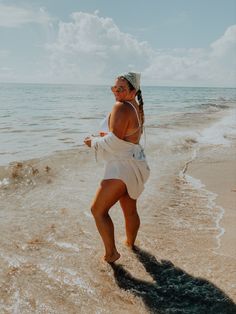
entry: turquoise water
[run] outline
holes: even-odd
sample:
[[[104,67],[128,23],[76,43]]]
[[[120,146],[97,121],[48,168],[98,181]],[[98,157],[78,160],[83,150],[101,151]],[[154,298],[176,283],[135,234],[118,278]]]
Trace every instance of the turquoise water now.
[[[31,84],[2,84],[0,86],[0,165],[5,165],[12,161],[32,158],[44,156],[56,151],[64,150],[82,145],[84,137],[98,130],[100,120],[110,111],[114,101],[113,96],[108,86],[66,85]],[[228,103],[236,101],[236,89],[224,88],[158,87],[144,87],[142,88],[145,105],[146,123],[147,130],[150,127],[160,127],[167,122],[175,127],[175,115],[198,112],[199,113],[209,110],[224,109],[228,108]]]

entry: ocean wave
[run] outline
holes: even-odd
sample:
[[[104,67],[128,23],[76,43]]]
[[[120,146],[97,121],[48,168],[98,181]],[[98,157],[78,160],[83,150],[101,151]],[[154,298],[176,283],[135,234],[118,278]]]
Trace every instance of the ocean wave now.
[[[74,140],[71,138],[58,138],[58,141],[60,141],[64,143],[71,144],[75,144],[76,143],[75,140]]]
[[[213,103],[203,103],[197,106],[200,108],[204,108],[208,109],[209,108],[224,109],[228,109],[231,107],[228,105]]]
[[[174,153],[180,152],[184,152],[191,151],[198,143],[197,139],[194,137],[188,136],[184,135],[186,136],[175,138],[175,139],[173,138],[170,143],[170,151]]]
[[[200,132],[198,139],[199,143],[204,144],[222,145],[229,146],[231,145],[231,139],[234,139],[236,136],[235,119],[236,121],[236,111],[232,110],[227,115],[222,117],[222,118]]]
[[[216,102],[208,102],[196,103],[186,107],[184,108],[190,111],[190,112],[195,111],[193,112],[199,113],[206,112],[208,113],[222,111],[227,110],[231,108],[235,107],[235,102],[228,101],[216,100]],[[197,109],[197,112],[196,111]]]
[[[83,116],[85,117],[80,117],[81,120],[99,120],[102,118],[99,116],[95,116],[97,117],[91,116]]]

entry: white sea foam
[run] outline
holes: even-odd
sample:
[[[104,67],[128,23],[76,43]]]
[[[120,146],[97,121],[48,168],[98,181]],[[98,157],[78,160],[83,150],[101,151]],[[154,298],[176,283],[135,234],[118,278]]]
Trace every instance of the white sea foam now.
[[[99,86],[96,88],[93,86],[74,86],[64,85],[59,88],[52,85],[45,84],[41,85],[27,84],[22,89],[22,85],[14,84],[10,84],[1,89],[0,83],[0,99],[2,98],[7,101],[2,101],[0,121],[1,128],[0,135],[0,165],[8,165],[10,161],[31,159],[47,155],[60,150],[66,150],[75,147],[75,144],[82,144],[84,136],[94,133],[98,129],[100,120],[105,115],[110,112],[114,101],[112,93],[108,93],[107,86]],[[175,128],[175,119],[169,119],[168,117],[176,117],[176,113],[180,119],[178,126],[181,126],[183,116],[190,113],[190,116],[185,116],[184,122],[188,121],[192,118],[191,114],[193,111],[204,115],[206,109],[208,105],[213,106],[209,101],[214,101],[214,106],[219,110],[226,110],[221,106],[221,102],[226,106],[225,100],[230,99],[235,102],[236,94],[235,89],[226,89],[208,88],[206,93],[206,88],[192,88],[144,87],[145,101],[145,112],[147,125],[152,125],[156,127],[166,127],[166,130]],[[199,108],[198,104],[206,104],[207,106]],[[39,107],[39,101],[43,98],[44,100]],[[32,120],[37,121],[37,123],[32,123]]]
[[[62,267],[60,268],[54,268],[45,263],[42,263],[38,265],[40,269],[48,275],[48,277],[58,282],[62,282],[68,285],[75,286],[77,286],[81,288],[90,294],[94,294],[94,292],[89,286],[82,278],[80,278],[77,272],[71,269]]]
[[[220,224],[225,212],[223,207],[216,205],[215,201],[217,197],[217,194],[205,189],[205,185],[201,182],[201,180],[195,178],[189,175],[185,174],[184,176],[186,181],[195,189],[199,190],[200,193],[206,195],[208,200],[208,202],[206,205],[210,212],[211,212],[214,219],[217,230],[219,230],[218,235],[217,233],[216,238],[217,246],[213,249],[217,250],[220,248],[221,244],[221,238],[222,236],[225,232],[225,230]]]
[[[14,303],[12,307],[13,312],[11,313],[16,314],[20,313],[20,295],[18,290],[17,289],[13,295]]]
[[[10,182],[9,178],[3,178],[3,180],[0,180],[0,188],[3,187],[7,187],[10,183]]]
[[[29,297],[36,301],[36,311],[41,313],[58,313],[62,309],[70,311],[70,304],[85,312],[88,308],[95,313],[122,312],[127,306],[127,311],[144,312],[143,307],[137,307],[136,298],[129,300],[132,294],[125,292],[114,286],[113,271],[99,264],[94,273],[90,252],[97,252],[96,241],[98,236],[94,229],[92,214],[88,210],[91,196],[97,185],[98,169],[88,148],[85,154],[80,154],[82,148],[70,152],[69,148],[74,147],[73,141],[79,143],[81,138],[93,132],[97,122],[95,118],[107,113],[111,109],[112,103],[101,90],[99,98],[94,88],[85,97],[79,98],[78,106],[68,100],[67,96],[80,89],[76,86],[70,90],[58,88],[53,92],[49,85],[36,90],[33,85],[29,87],[37,97],[29,97],[27,110],[22,110],[17,106],[23,101],[15,91],[15,102],[4,104],[6,111],[10,108],[14,113],[0,122],[13,127],[0,134],[1,148],[0,165],[8,165],[9,161],[37,158],[36,165],[49,165],[52,169],[52,175],[47,182],[48,174],[40,171],[39,175],[33,177],[38,184],[35,188],[23,190],[26,180],[33,178],[30,171],[23,174],[22,178],[16,178],[11,175],[11,169],[2,169],[0,176],[1,187],[8,187],[8,184],[17,183],[17,188],[4,194],[1,200],[2,225],[10,230],[9,239],[4,239],[4,258],[1,257],[3,271],[10,266],[20,267],[24,270],[24,265],[37,260],[37,265],[33,269],[32,283],[27,284],[27,278],[32,274],[28,271],[21,271],[19,276],[12,276],[17,284],[9,292],[9,304],[18,303],[17,286],[20,292],[20,312],[30,306]],[[181,209],[195,210],[188,206],[188,202],[181,204],[182,194],[176,193],[178,204],[173,193],[169,193],[172,189],[172,178],[176,176],[176,169],[186,161],[194,159],[198,149],[198,136],[204,141],[208,134],[198,133],[206,124],[210,125],[215,117],[229,109],[208,110],[205,106],[198,108],[197,104],[202,102],[203,90],[199,89],[193,91],[196,97],[192,98],[192,91],[188,89],[190,99],[185,105],[182,101],[186,98],[185,89],[178,89],[181,98],[175,103],[176,91],[170,95],[171,89],[161,90],[161,101],[154,99],[160,90],[154,87],[145,91],[148,97],[144,99],[147,124],[152,123],[153,127],[147,128],[147,157],[150,161],[152,174],[141,200],[141,208],[147,209],[142,218],[147,228],[141,229],[142,245],[158,256],[159,243],[164,247],[163,255],[173,248],[165,243],[165,238],[154,236],[154,240],[144,233],[156,235],[156,224],[152,217],[158,212],[166,225],[167,238],[172,223],[169,211],[159,211],[165,201],[168,205],[169,199]],[[204,222],[200,221],[199,228],[204,228],[203,233],[208,231],[208,226],[216,236],[217,247],[225,230],[220,226],[223,212],[209,201],[209,210],[212,214],[216,223],[206,226]],[[24,243],[25,238],[34,237],[42,234],[49,245],[37,246],[30,246]],[[182,240],[182,227],[186,229],[193,227],[191,217],[183,215],[177,222]],[[16,251],[24,256],[25,261],[12,252],[12,240],[19,236],[22,243]],[[55,108],[55,102],[45,102],[44,109],[33,99],[42,99],[41,94],[60,102]],[[83,231],[79,243],[73,243],[72,231],[78,227],[77,222]],[[136,265],[129,253],[125,251],[124,260],[127,267],[134,270]],[[193,187],[203,193],[204,187],[200,180],[189,179]],[[186,262],[186,267],[194,272],[201,256],[196,255],[193,266]],[[121,231],[120,216],[116,220],[118,236]],[[56,302],[63,300],[63,296],[69,296],[64,305]],[[14,224],[18,228],[12,228],[12,219],[21,218]],[[231,131],[225,124],[227,141]],[[31,114],[38,122],[38,126],[32,123]],[[14,124],[24,132],[17,133]],[[187,184],[184,193],[192,189]],[[204,211],[206,193],[202,201]],[[68,137],[74,141],[59,140]],[[90,178],[88,173],[93,173],[96,177]],[[49,156],[38,161],[39,156]],[[180,263],[182,257],[175,256]],[[13,312],[9,307],[3,310]],[[20,123],[12,124],[13,119]],[[65,154],[59,151],[66,148]],[[214,88],[213,92],[222,93]],[[91,94],[94,99],[86,98]],[[56,228],[49,228],[53,223]],[[9,282],[7,276],[5,286]],[[192,109],[197,114],[191,114]],[[28,119],[22,119],[27,114]],[[21,122],[27,123],[27,128]],[[8,91],[12,95],[12,88]],[[227,288],[228,283],[222,287]],[[167,114],[164,118],[163,111]],[[47,89],[51,94],[47,95]],[[177,116],[172,112],[178,112]],[[60,208],[66,208],[65,212]],[[206,111],[208,116],[203,115]],[[51,128],[47,127],[50,122]]]
[[[80,248],[76,245],[72,243],[68,242],[64,242],[56,241],[52,235],[50,235],[47,237],[47,241],[61,248],[68,249],[78,253],[79,251],[80,253]]]
[[[56,242],[55,240],[54,244],[62,248],[69,249],[71,249],[76,252],[80,252],[80,249],[75,245],[71,243],[65,242]]]
[[[236,138],[236,110],[231,110],[229,114],[209,127],[203,130],[200,134],[197,139],[200,144],[208,144],[219,145],[230,146],[231,144],[230,138]]]
[[[7,254],[3,251],[1,249],[0,253],[0,257],[7,262],[10,267],[20,267],[25,261],[26,260],[22,257],[17,255],[13,255],[9,256],[9,253]]]
[[[185,178],[188,183],[195,189],[199,190],[205,187],[205,186],[199,179],[191,177],[190,175],[185,174]]]

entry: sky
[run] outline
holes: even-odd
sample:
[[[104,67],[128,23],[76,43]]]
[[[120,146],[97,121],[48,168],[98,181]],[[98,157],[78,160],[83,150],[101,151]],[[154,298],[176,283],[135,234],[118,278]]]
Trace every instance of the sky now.
[[[143,85],[167,86],[197,86],[236,87],[236,0],[121,0],[117,1],[97,0],[0,0],[0,82],[49,83],[90,84],[112,84],[116,76],[129,71],[141,72]]]

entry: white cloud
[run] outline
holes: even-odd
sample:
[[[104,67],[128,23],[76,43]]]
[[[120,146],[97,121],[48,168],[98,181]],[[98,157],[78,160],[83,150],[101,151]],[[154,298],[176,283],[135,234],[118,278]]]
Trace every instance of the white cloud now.
[[[142,72],[142,83],[156,85],[229,86],[236,86],[236,25],[230,26],[220,38],[213,42],[206,48],[155,50],[146,42],[140,42],[130,34],[121,31],[111,18],[100,17],[98,11],[92,13],[74,12],[71,16],[71,22],[58,22],[55,38],[47,45],[45,55],[38,59],[30,59],[25,67],[28,71],[24,73],[16,73],[20,82],[24,77],[24,81],[75,83],[110,83],[115,76],[129,70],[136,70]],[[1,4],[0,5],[0,26],[4,24],[12,27],[24,23],[31,23],[34,15],[34,22],[43,23],[50,20],[45,11],[33,11],[22,9],[25,14],[20,14],[20,9],[15,8],[15,22],[12,14],[9,21],[2,19]],[[3,59],[9,54],[9,61],[14,52],[0,51],[0,56],[2,60],[2,65],[11,68],[13,63],[7,64]],[[14,71],[6,68],[1,74],[0,80],[4,80],[4,72],[9,79]]]
[[[232,25],[225,31],[224,35],[217,40],[211,44],[212,51],[212,55],[219,57],[223,56],[224,57],[229,53],[233,53],[234,57],[235,56],[236,46],[236,25]]]
[[[93,83],[108,82],[116,75],[128,70],[137,70],[143,72],[143,82],[147,84],[162,85],[173,85],[234,86],[236,82],[235,63],[234,53],[236,44],[236,25],[232,26],[227,29],[223,36],[211,44],[208,48],[204,48],[157,50],[155,51],[145,42],[140,42],[131,35],[121,31],[111,18],[98,17],[98,11],[93,14],[78,12],[72,14],[72,21],[68,23],[60,22],[59,26],[58,35],[56,42],[47,47],[51,54],[51,77],[56,77],[58,81]]]
[[[50,16],[47,13],[44,8],[41,8],[37,10],[15,6],[10,6],[2,4],[0,4],[0,27],[10,27],[12,28],[17,27],[24,24],[31,23],[35,23],[44,25],[49,23],[51,20]]]
[[[156,51],[156,54],[144,72],[144,76],[149,83],[158,85],[161,84],[182,85],[217,86],[236,86],[236,59],[235,55],[236,47],[236,25],[234,25],[229,27],[221,37],[210,45],[209,47],[204,49],[202,48],[162,50]]]
[[[119,30],[111,18],[98,17],[98,11],[93,14],[78,12],[71,14],[72,22],[59,24],[58,36],[56,42],[47,47],[51,53],[51,75],[57,77],[57,80],[65,80],[76,82],[92,83],[106,81],[110,81],[111,77],[129,69],[143,70],[149,65],[149,59],[152,54],[152,49],[144,42],[139,42],[132,36]]]

